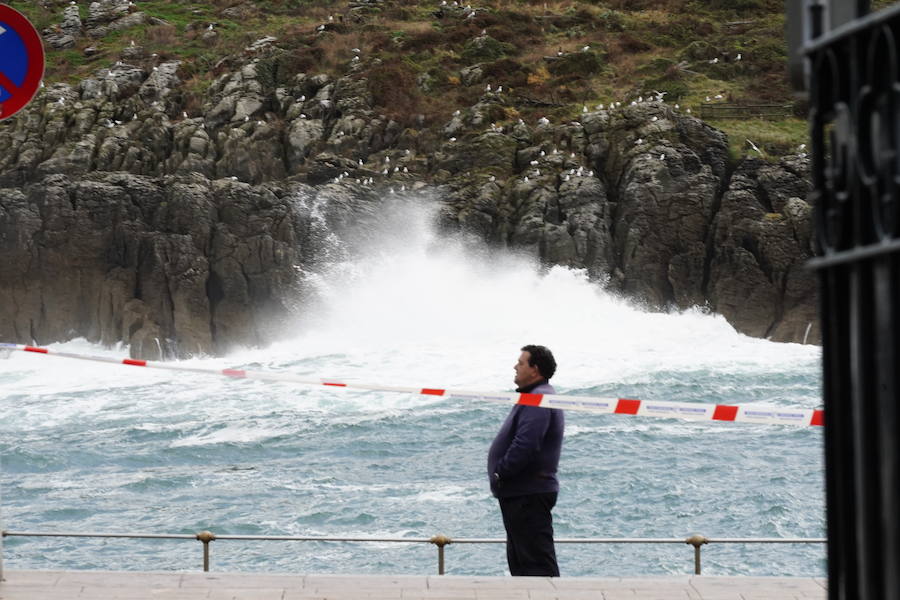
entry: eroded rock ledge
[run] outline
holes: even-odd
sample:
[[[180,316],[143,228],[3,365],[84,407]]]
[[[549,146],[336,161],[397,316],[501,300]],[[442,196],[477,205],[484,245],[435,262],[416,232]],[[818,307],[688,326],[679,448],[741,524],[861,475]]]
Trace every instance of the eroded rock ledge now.
[[[724,134],[660,101],[594,109],[567,123],[504,121],[510,107],[502,93],[490,92],[439,127],[406,127],[376,112],[363,77],[351,69],[344,78],[303,74],[279,83],[271,59],[258,57],[219,77],[194,115],[182,110],[177,63],[163,63],[152,69],[120,63],[75,87],[59,84],[45,90],[22,115],[0,125],[0,340],[45,343],[81,336],[105,343],[128,342],[134,355],[149,358],[223,352],[236,344],[259,344],[276,336],[284,316],[299,309],[296,268],[315,260],[320,248],[308,208],[317,205],[335,231],[373,212],[389,194],[429,189],[442,205],[442,225],[475,233],[491,244],[530,252],[544,262],[584,268],[598,281],[656,310],[702,305],[725,316],[739,331],[780,341],[819,342],[814,277],[801,266],[811,255],[811,210],[805,199],[809,186],[808,161],[796,156],[774,163],[748,159],[732,164]]]

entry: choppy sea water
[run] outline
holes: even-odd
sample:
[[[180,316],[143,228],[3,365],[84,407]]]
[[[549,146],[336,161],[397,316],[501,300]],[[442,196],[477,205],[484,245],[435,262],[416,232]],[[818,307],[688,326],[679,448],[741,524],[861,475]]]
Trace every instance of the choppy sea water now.
[[[389,393],[372,393],[174,373],[15,353],[0,363],[0,518],[10,531],[54,531],[292,535],[501,538],[504,530],[484,473],[487,448],[509,407]],[[305,279],[316,295],[295,323],[286,323],[287,339],[263,349],[247,348],[224,358],[184,361],[198,366],[280,371],[310,377],[409,386],[511,391],[514,363],[523,344],[540,343],[552,348],[560,366],[553,382],[561,393],[716,403],[820,407],[820,351],[817,347],[774,343],[737,334],[722,318],[695,311],[673,314],[647,313],[612,296],[579,272],[562,268],[543,270],[525,259],[486,250],[469,241],[442,237],[433,230],[427,210],[406,210],[392,216],[390,227]],[[569,412],[560,473],[562,490],[554,514],[557,537],[777,537],[824,537],[822,428],[703,423]],[[212,543],[212,570],[334,573],[427,574],[436,572],[436,549],[422,544],[221,541]],[[3,543],[5,566],[20,569],[198,570],[202,549],[197,541],[111,540],[9,537]],[[693,549],[686,545],[557,545],[562,575],[688,574],[693,570]],[[820,545],[710,545],[703,548],[704,575],[825,575],[825,547]],[[451,545],[446,549],[448,574],[500,575],[506,572],[504,547],[499,545]],[[53,348],[123,357],[125,352],[74,341]]]

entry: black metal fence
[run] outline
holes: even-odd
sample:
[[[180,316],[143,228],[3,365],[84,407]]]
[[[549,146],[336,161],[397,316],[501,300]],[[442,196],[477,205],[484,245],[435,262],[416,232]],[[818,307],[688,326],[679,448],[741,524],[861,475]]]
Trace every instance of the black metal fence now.
[[[828,533],[829,599],[900,600],[900,386],[900,218],[900,4],[866,17],[867,3],[858,2],[856,17],[829,31],[826,1],[806,0],[809,38],[805,46],[810,105],[814,190],[820,256],[812,262],[820,281],[824,366],[826,481]],[[842,0],[845,9],[851,0]]]

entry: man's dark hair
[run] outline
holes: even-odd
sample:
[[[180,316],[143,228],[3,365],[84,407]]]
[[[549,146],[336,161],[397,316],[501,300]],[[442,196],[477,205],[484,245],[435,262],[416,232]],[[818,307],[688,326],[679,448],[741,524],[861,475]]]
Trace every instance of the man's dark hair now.
[[[547,347],[539,345],[525,345],[520,350],[524,352],[529,352],[530,356],[529,361],[529,366],[536,366],[543,377],[549,380],[555,373],[557,365],[552,353]]]

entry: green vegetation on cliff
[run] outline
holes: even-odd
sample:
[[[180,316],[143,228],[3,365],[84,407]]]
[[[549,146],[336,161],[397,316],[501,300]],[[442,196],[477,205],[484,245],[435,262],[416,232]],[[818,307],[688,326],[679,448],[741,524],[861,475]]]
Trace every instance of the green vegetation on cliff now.
[[[275,37],[276,52],[269,51],[271,84],[274,88],[301,72],[343,74],[352,69],[366,79],[380,110],[402,123],[442,124],[454,110],[474,104],[488,85],[503,86],[512,106],[504,119],[573,116],[588,107],[663,94],[666,101],[700,116],[703,103],[770,104],[786,107],[777,120],[715,120],[712,124],[730,134],[733,155],[755,154],[748,138],[769,158],[794,152],[807,138],[803,108],[794,101],[787,79],[783,0],[642,0],[544,1],[482,0],[413,2],[400,0],[353,0],[349,3],[307,0],[134,0],[127,12],[146,14],[147,19],[123,29],[110,28],[74,39],[74,46],[61,49],[48,48],[46,81],[74,83],[118,59],[147,68],[166,60],[181,59],[180,76],[184,83],[178,112],[196,113],[211,82],[254,52],[253,43],[267,36]],[[44,33],[58,32],[70,0],[14,0],[9,4],[28,15]],[[81,20],[89,19],[88,0],[77,1]]]

